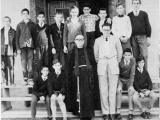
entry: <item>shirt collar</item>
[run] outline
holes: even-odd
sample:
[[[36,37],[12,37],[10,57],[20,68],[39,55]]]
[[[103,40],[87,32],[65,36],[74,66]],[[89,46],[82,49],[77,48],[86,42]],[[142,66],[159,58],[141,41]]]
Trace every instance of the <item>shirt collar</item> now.
[[[38,23],[39,26],[41,27],[45,26],[44,25],[44,21],[42,24]],[[41,25],[42,25],[43,26],[41,26]]]
[[[127,61],[124,59],[124,64],[127,65],[127,62],[128,62],[129,65],[130,63],[130,61],[131,60]]]
[[[48,76],[44,77],[42,74],[41,77],[43,80],[44,81],[48,79]]]
[[[11,27],[8,27],[7,30],[4,26],[4,30],[5,30],[9,31]]]
[[[138,67],[137,66],[138,71],[142,73],[143,72],[143,68],[141,69]]]
[[[138,10],[134,11],[136,10],[132,11],[134,12],[135,15],[137,11],[137,15],[139,15],[140,9]]]

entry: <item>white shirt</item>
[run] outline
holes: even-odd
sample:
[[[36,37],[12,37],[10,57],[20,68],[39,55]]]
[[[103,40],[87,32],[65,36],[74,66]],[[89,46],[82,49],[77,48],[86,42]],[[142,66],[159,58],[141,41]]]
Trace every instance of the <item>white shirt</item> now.
[[[39,26],[42,27],[44,26],[44,21],[41,25],[39,22]]]
[[[137,16],[139,15],[140,10],[135,10],[137,11],[133,11],[134,15]]]
[[[124,63],[125,65],[129,65],[130,61],[131,60],[127,61],[124,59]]]
[[[115,37],[116,36],[119,38],[123,36],[127,36],[125,37],[130,38],[131,37],[132,29],[130,18],[128,16],[124,15],[124,17],[119,17],[117,16],[113,17],[112,31]]]
[[[99,25],[100,30],[102,33],[102,25],[104,24],[105,18],[104,20],[100,20]]]
[[[48,77],[41,76],[43,81],[45,81],[49,78]]]
[[[5,41],[5,45],[8,45],[9,43],[9,31],[10,27],[6,28],[4,28],[4,33]]]
[[[138,66],[137,69],[140,70],[138,71],[142,73],[143,71],[143,67],[141,70]]]
[[[108,57],[109,55],[109,42],[105,40],[107,39],[103,37],[104,43],[104,57]],[[109,39],[109,38],[108,37],[108,39]]]

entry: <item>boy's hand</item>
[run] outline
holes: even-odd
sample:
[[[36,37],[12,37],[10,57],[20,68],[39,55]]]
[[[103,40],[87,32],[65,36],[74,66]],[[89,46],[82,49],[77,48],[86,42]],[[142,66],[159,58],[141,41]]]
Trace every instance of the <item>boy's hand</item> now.
[[[121,93],[122,92],[122,88],[118,86],[117,91],[117,93]]]
[[[143,92],[139,93],[141,98],[143,99],[144,98],[144,94],[142,93]]]
[[[17,53],[20,54],[21,52],[21,50],[17,50]]]
[[[120,40],[124,43],[126,43],[128,39],[126,38],[128,37],[121,37]]]
[[[52,54],[56,54],[56,52],[55,48],[52,48]]]
[[[64,53],[68,53],[68,50],[66,46],[64,46]]]
[[[111,18],[108,18],[107,21],[110,25],[111,23]]]
[[[34,50],[34,54],[36,54],[36,50]]]
[[[44,101],[45,99],[44,95],[43,97],[42,95],[40,98],[41,101]]]
[[[147,46],[148,48],[151,44],[150,38],[148,36],[147,38]]]
[[[132,96],[134,92],[134,90],[133,86],[130,86],[128,90],[128,92],[129,90]]]
[[[150,90],[146,90],[148,91],[145,91],[145,96],[149,96],[150,92]]]

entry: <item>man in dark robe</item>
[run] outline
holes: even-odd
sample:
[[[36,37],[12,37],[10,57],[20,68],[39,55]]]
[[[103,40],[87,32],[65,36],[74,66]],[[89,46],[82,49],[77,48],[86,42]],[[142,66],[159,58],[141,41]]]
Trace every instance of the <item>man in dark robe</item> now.
[[[77,35],[75,39],[75,43],[76,45],[73,50],[71,56],[69,63],[69,74],[70,88],[71,106],[73,114],[74,114],[78,115],[81,119],[82,120],[91,120],[91,119],[94,115],[94,108],[93,99],[93,95],[92,90],[93,92],[92,77],[92,70],[90,64],[89,58],[90,58],[87,53],[86,48],[82,45],[84,45],[84,39],[83,35]]]

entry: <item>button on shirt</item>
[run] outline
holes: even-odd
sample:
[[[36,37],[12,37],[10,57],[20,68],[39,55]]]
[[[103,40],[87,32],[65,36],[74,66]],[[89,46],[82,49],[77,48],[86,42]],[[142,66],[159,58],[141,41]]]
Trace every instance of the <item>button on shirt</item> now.
[[[83,21],[84,21],[86,29],[86,32],[91,32],[95,31],[95,25],[96,21],[100,18],[98,16],[93,14],[85,15],[83,14],[82,16],[81,14],[79,18]]]
[[[4,30],[5,34],[4,32],[5,38],[5,45],[8,45],[9,43],[9,31],[10,27],[6,29],[6,27]]]

